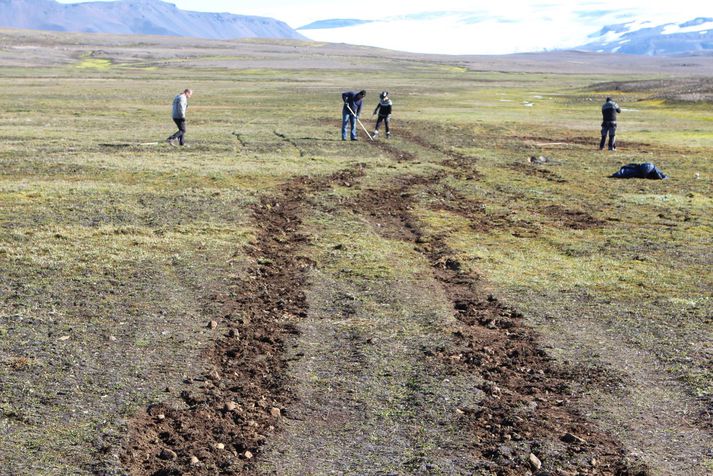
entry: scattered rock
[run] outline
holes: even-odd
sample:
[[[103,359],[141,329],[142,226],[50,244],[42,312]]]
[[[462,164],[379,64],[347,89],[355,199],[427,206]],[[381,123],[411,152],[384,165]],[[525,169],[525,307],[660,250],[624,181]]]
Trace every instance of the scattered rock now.
[[[117,341],[117,338],[115,336],[111,335],[108,339],[113,342]]]
[[[158,414],[157,417],[158,420],[164,420],[166,418],[165,415],[166,414]]]
[[[225,445],[222,443],[217,443],[215,446],[216,449],[221,450],[225,449]]]
[[[67,335],[68,336],[63,336],[58,339],[60,341],[65,341],[69,339],[71,337]]]
[[[173,451],[169,449],[162,449],[160,453],[159,454],[159,458],[163,460],[167,460],[172,461],[177,459],[177,454]]]
[[[224,407],[226,411],[232,411],[236,410],[238,406],[236,402],[232,401],[226,402]]]
[[[253,458],[253,454],[249,451],[245,451],[244,456],[245,459],[251,459]]]
[[[238,330],[234,329],[230,329],[228,333],[229,337],[234,338],[239,338],[240,336],[240,334]]]
[[[533,164],[542,164],[551,162],[551,159],[547,157],[543,156],[532,156],[529,158],[529,162]]]
[[[199,464],[200,462],[199,458],[198,458],[195,456],[191,456],[190,460],[190,464],[194,466]]]
[[[538,470],[542,467],[542,463],[538,457],[532,453],[530,453],[529,458],[529,462],[531,466],[534,470]]]
[[[275,418],[279,418],[281,415],[281,411],[279,408],[275,407],[272,407],[270,411],[271,416]]]
[[[598,465],[598,460],[596,458],[592,458],[590,462],[591,466],[593,467],[597,467]]]
[[[211,320],[208,324],[207,328],[214,329],[218,327],[218,325],[217,321],[213,320]]]

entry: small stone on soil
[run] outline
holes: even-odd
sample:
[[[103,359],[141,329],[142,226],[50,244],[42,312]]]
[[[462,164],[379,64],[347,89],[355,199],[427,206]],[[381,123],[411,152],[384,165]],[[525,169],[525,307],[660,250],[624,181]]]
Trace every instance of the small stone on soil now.
[[[237,408],[237,404],[233,401],[230,401],[225,404],[225,410],[229,411],[233,411]]]
[[[245,451],[244,456],[245,459],[252,459],[253,455],[250,451]]]
[[[192,465],[196,465],[199,464],[200,461],[199,460],[196,456],[191,456],[190,460],[190,464]]]
[[[215,446],[215,448],[219,450],[223,450],[225,447],[226,446],[222,443],[217,443]]]
[[[165,414],[158,414],[157,417],[157,419],[162,420],[166,419],[165,418]]]
[[[213,329],[217,328],[218,326],[218,325],[217,321],[213,320],[211,320],[208,325],[208,328]]]
[[[169,449],[162,449],[159,455],[159,458],[165,460],[173,460],[177,459],[177,454],[173,451]]]
[[[279,418],[281,415],[281,411],[279,408],[275,407],[272,407],[270,411],[271,416],[275,418]]]
[[[529,462],[531,466],[534,470],[538,470],[541,468],[542,464],[538,457],[532,453],[530,453],[529,458]]]

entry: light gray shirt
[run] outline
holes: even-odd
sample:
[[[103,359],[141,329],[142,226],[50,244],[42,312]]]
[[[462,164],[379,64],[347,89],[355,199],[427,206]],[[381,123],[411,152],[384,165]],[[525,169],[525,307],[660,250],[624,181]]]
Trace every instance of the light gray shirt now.
[[[184,93],[181,93],[174,98],[172,108],[172,117],[175,119],[185,119],[186,115],[186,110],[188,106],[188,99]]]

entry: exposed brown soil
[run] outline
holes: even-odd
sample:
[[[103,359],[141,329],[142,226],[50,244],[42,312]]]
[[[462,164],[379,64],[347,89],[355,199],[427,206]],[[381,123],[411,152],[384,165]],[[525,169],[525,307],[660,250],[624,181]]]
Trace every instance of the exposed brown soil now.
[[[487,380],[482,389],[488,397],[477,407],[463,409],[462,420],[466,438],[473,442],[472,449],[482,460],[482,469],[505,475],[521,475],[533,470],[532,463],[520,456],[532,452],[544,463],[543,470],[537,474],[550,474],[544,470],[560,472],[556,474],[646,474],[645,470],[631,469],[625,458],[625,452],[620,442],[599,430],[578,412],[576,395],[572,394],[567,383],[574,373],[556,366],[540,346],[536,334],[522,323],[522,314],[504,305],[484,291],[479,278],[464,271],[451,250],[439,239],[424,240],[410,211],[412,187],[432,183],[432,177],[404,177],[387,189],[364,191],[355,205],[355,211],[367,212],[386,236],[414,242],[419,250],[431,263],[433,271],[452,301],[454,312],[464,325],[455,334],[458,343],[455,348],[444,348],[440,354],[424,356],[469,372],[476,372]]]
[[[497,224],[488,224],[480,203],[466,200],[441,181],[451,173],[470,172],[475,179],[474,158],[441,150],[421,139],[417,144],[443,154],[450,172],[424,176],[401,176],[389,188],[364,190],[351,205],[355,213],[373,220],[384,237],[410,242],[431,264],[432,272],[452,304],[454,314],[462,324],[454,333],[452,343],[435,351],[424,350],[424,358],[451,372],[476,374],[485,380],[479,388],[487,396],[480,404],[460,409],[463,437],[482,469],[499,475],[544,474],[646,474],[646,470],[637,471],[627,462],[622,444],[600,430],[578,412],[577,398],[567,383],[578,373],[557,367],[540,346],[537,335],[523,323],[522,315],[488,294],[478,275],[465,271],[441,237],[424,237],[412,212],[413,194],[423,187],[433,196],[445,198],[433,208],[447,209],[467,218],[474,227],[486,229]],[[295,322],[308,313],[304,290],[306,273],[312,264],[299,253],[308,240],[301,229],[305,198],[334,184],[351,186],[363,172],[362,165],[323,179],[296,178],[285,184],[274,197],[265,198],[252,210],[258,238],[248,253],[254,264],[243,277],[237,279],[230,295],[214,296],[223,308],[221,321],[212,324],[221,335],[205,354],[205,374],[186,380],[175,402],[153,405],[132,421],[122,461],[132,475],[220,474],[254,474],[263,446],[285,416],[289,416],[293,398],[287,373],[285,344],[296,332]],[[600,225],[596,219],[585,214],[551,207],[547,212],[575,230]],[[410,160],[416,157],[380,140],[371,144],[398,160]],[[533,453],[543,462],[541,468],[524,456]]]
[[[370,143],[390,156],[398,161],[412,161],[416,159],[415,155],[407,151],[402,150],[392,145],[387,141],[379,139],[379,140],[370,141],[372,142]]]
[[[527,175],[543,179],[555,183],[566,183],[567,181],[555,173],[540,166],[518,162],[513,162],[507,166],[513,170],[523,173]]]
[[[331,183],[353,182],[364,171],[357,169],[340,172],[323,180],[299,178],[290,181],[281,187],[277,196],[264,198],[253,210],[254,221],[258,231],[256,242],[248,253],[254,263],[245,276],[236,280],[229,295],[218,295],[213,298],[223,305],[222,320],[206,324],[220,334],[213,347],[205,351],[206,369],[204,374],[185,380],[181,392],[169,390],[169,397],[179,397],[176,404],[164,403],[153,405],[130,422],[128,436],[121,461],[131,474],[140,475],[219,474],[249,474],[265,440],[275,429],[291,398],[286,379],[284,347],[286,339],[296,332],[294,322],[307,314],[307,306],[303,289],[306,272],[312,264],[298,252],[308,239],[300,230],[304,201],[308,194],[325,188]]]
[[[452,169],[454,176],[468,180],[475,180],[483,177],[480,174],[474,167],[477,158],[462,153],[456,150],[443,147],[436,145],[419,135],[412,133],[409,128],[405,128],[399,131],[399,135],[403,137],[407,140],[433,152],[436,152],[444,156],[442,164]]]
[[[555,219],[557,224],[565,228],[580,230],[595,228],[603,226],[605,222],[594,217],[584,211],[567,209],[557,205],[551,205],[537,210],[551,218]]]

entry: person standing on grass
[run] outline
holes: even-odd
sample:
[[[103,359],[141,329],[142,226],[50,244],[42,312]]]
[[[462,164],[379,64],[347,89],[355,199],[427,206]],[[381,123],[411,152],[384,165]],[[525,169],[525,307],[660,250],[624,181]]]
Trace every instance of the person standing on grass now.
[[[184,146],[184,138],[186,131],[186,112],[188,105],[188,100],[192,95],[192,89],[186,89],[174,98],[172,106],[172,114],[173,120],[178,128],[178,131],[169,137],[167,141],[170,145],[175,146],[175,141],[178,140],[179,145]]]
[[[391,136],[390,127],[390,122],[392,110],[392,102],[387,91],[383,91],[379,97],[380,99],[372,115],[378,114],[377,121],[373,135],[375,139],[379,133],[379,128],[382,121],[384,122],[387,139]]]
[[[358,117],[361,112],[363,103],[363,99],[366,95],[365,89],[358,92],[346,92],[342,93],[343,106],[342,115],[342,127],[341,132],[343,141],[347,141],[347,126],[349,125],[351,129],[350,132],[352,142],[357,140],[357,123]]]
[[[603,119],[601,133],[601,138],[599,150],[603,150],[608,135],[609,136],[608,149],[612,151],[616,150],[616,137],[615,139],[617,124],[617,113],[621,113],[621,110],[618,104],[609,97],[607,97],[605,102],[602,107],[602,113]]]

